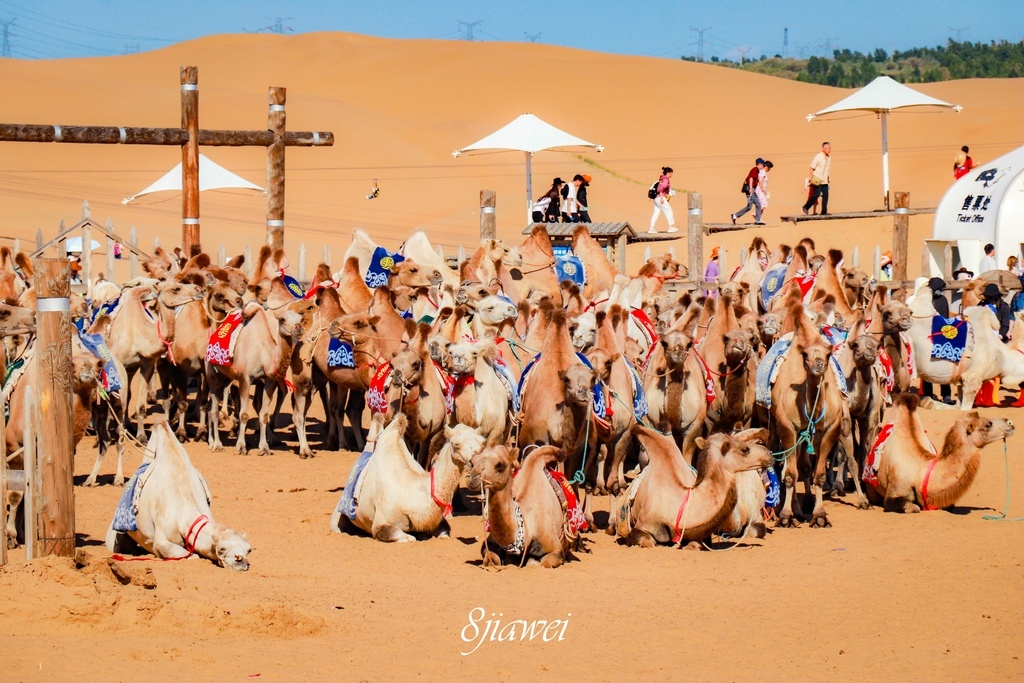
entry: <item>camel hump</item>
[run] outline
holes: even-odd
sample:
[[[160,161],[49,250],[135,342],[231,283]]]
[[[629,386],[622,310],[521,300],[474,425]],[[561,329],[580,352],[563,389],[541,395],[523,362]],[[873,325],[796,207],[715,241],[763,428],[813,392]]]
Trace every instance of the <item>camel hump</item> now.
[[[523,469],[527,469],[532,467],[547,468],[565,460],[566,456],[565,452],[558,447],[547,445],[532,450],[523,460]]]
[[[838,249],[829,249],[828,254],[830,264],[833,268],[837,267],[839,263],[843,261],[843,252]]]
[[[920,396],[915,393],[902,392],[892,396],[893,407],[904,407],[911,412],[916,411],[920,403]]]
[[[546,227],[539,225],[534,227],[530,234],[531,237],[542,237],[548,241],[549,237]]]

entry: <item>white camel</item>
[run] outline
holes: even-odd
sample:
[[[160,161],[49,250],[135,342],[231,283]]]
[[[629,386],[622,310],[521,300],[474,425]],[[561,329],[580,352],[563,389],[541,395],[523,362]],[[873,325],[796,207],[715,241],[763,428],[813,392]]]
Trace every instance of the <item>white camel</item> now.
[[[119,552],[126,544],[125,535],[147,551],[162,559],[182,559],[199,555],[225,567],[241,571],[249,569],[248,555],[252,547],[243,535],[214,521],[209,503],[210,494],[204,478],[192,464],[186,451],[177,440],[165,420],[161,418],[154,426],[143,463],[148,469],[138,471],[124,493],[122,509],[135,509],[134,522],[117,514],[107,532],[106,543],[110,552]],[[127,531],[115,530],[115,526]]]

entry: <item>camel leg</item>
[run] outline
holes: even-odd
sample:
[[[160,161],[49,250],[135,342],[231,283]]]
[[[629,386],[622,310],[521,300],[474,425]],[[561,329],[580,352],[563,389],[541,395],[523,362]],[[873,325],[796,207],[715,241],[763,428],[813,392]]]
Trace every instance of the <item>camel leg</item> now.
[[[845,462],[847,471],[849,475],[853,480],[857,499],[857,507],[860,509],[870,509],[870,504],[865,495],[861,486],[860,471],[852,433],[848,437],[844,435],[842,449],[845,454]]]
[[[5,526],[6,534],[6,541],[8,549],[14,549],[18,546],[16,521],[18,508],[22,501],[23,493],[19,491],[8,490],[7,494],[6,509],[6,522]]]
[[[960,406],[961,410],[967,411],[973,409],[974,403],[977,395],[981,387],[982,383],[977,377],[967,376],[963,378],[960,390],[961,399]]]
[[[209,383],[201,372],[197,377],[199,383],[196,401],[196,405],[201,407],[208,405],[209,395]],[[196,441],[201,442],[208,438],[207,419],[208,421],[208,410],[202,407],[199,411]]]
[[[180,558],[184,558],[190,555],[189,551],[182,546],[172,542],[159,535],[153,540],[153,551],[156,556],[165,559]]]
[[[438,527],[434,533],[434,537],[437,538],[449,539],[451,530],[450,525],[446,519],[442,518],[442,519]]]
[[[265,456],[272,455],[267,438],[268,431],[272,431],[271,421],[274,409],[274,404],[275,394],[278,387],[276,382],[265,380],[263,384],[263,399],[260,407],[259,416],[260,439],[258,450],[258,455]]]
[[[657,546],[656,541],[652,534],[635,527],[626,538],[626,544],[630,546],[637,546],[647,548],[652,548]]]
[[[486,539],[482,544],[481,549],[481,554],[484,568],[502,569],[502,563],[499,556],[488,548]]]
[[[143,384],[142,391],[137,392],[136,401],[136,437],[139,441],[144,443],[147,441],[145,427],[144,423],[147,410],[147,404],[149,396],[149,389],[155,369],[152,364],[146,363],[141,366],[136,377],[140,377]]]
[[[811,527],[823,528],[831,526],[824,508],[822,491],[826,476],[827,455],[835,448],[840,433],[841,425],[833,425],[822,437],[820,447],[818,448],[814,471],[812,475],[810,488],[815,500],[814,508],[810,522]]]
[[[599,494],[606,491],[606,478],[605,473],[609,458],[608,457],[609,451],[612,450],[609,444],[599,444],[597,456],[597,465],[595,489],[595,493]]]
[[[785,461],[783,471],[782,484],[785,490],[785,496],[776,527],[795,527],[799,526],[800,515],[794,514],[793,502],[794,492],[798,478],[797,462],[799,455],[793,449],[796,442],[796,434],[790,425],[780,423],[777,428],[783,451],[790,453]]]
[[[384,542],[411,542],[416,540],[415,537],[403,531],[389,522],[384,514],[382,509],[378,507],[371,529],[371,533],[374,539]]]
[[[365,407],[365,392],[358,390],[349,390],[347,400],[345,406],[345,413],[352,428],[356,448],[355,452],[361,452],[365,445],[365,441],[362,429],[362,418]]]
[[[238,435],[236,441],[236,450],[243,455],[247,455],[245,435],[249,417],[250,399],[250,382],[248,377],[243,374],[238,381],[239,398],[238,415]]]
[[[552,552],[543,556],[540,561],[541,566],[547,568],[556,568],[562,565],[564,561],[561,552]]]
[[[220,415],[220,409],[218,405],[218,397],[220,394],[220,389],[211,386],[208,397],[209,430],[207,435],[209,448],[214,452],[222,450],[223,446],[220,439],[220,427],[219,423]]]
[[[888,497],[884,500],[883,509],[888,512],[907,513],[917,513],[922,510],[916,503],[902,497]]]
[[[300,382],[293,396],[293,420],[299,443],[299,455],[300,459],[304,459],[313,457],[313,453],[308,444],[306,430],[306,416],[311,398],[310,393],[312,389],[311,383],[307,382]]]

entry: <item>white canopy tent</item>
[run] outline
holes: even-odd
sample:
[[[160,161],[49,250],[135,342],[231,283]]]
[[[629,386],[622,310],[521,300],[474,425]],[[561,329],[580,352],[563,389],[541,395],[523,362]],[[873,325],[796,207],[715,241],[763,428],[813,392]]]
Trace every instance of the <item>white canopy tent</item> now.
[[[887,115],[894,110],[909,107],[934,107],[949,108],[959,112],[963,109],[960,105],[953,105],[923,94],[904,85],[887,76],[880,76],[864,87],[837,103],[818,112],[806,116],[809,122],[822,117],[848,111],[866,111],[878,114],[881,120],[884,207],[889,209],[889,181]]]
[[[220,166],[201,153],[199,159],[199,190],[239,189],[256,192],[265,192],[264,188],[248,181]],[[126,205],[140,197],[158,192],[167,191],[182,192],[182,179],[181,164],[179,163],[153,184],[132,196],[122,200],[122,204]]]
[[[601,152],[605,149],[599,145],[583,140],[554,127],[530,113],[524,113],[507,125],[488,136],[468,146],[453,152],[453,156],[457,157],[463,154],[506,151],[520,151],[525,154],[526,164],[526,176],[527,222],[531,221],[533,200],[531,163],[534,153],[545,150],[569,150],[573,148],[591,148]]]
[[[933,240],[927,240],[931,254],[931,275],[942,275],[943,252],[947,245],[956,247],[959,258],[953,259],[980,277],[979,263],[985,244],[992,243],[996,249],[996,264],[1003,269],[1009,256],[1021,257],[1024,233],[1024,146],[986,163],[978,164],[971,172],[953,183],[944,195],[936,210],[933,228]]]

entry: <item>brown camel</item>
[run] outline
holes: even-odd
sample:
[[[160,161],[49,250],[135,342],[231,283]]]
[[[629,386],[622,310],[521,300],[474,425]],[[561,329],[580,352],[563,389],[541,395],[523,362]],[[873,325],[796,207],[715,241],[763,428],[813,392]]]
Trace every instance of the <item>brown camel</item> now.
[[[481,547],[484,568],[499,568],[507,564],[525,565],[537,563],[546,568],[556,568],[569,559],[569,551],[574,539],[568,530],[559,495],[555,492],[548,470],[564,460],[564,452],[553,446],[533,447],[513,479],[518,451],[501,445],[487,448],[473,458],[469,481],[470,488],[482,491],[485,500],[484,519],[488,526],[488,533]]]
[[[904,303],[888,296],[884,288],[877,288],[868,311],[872,317],[866,332],[880,338],[882,348],[891,360],[895,376],[895,383],[892,393],[917,391],[917,374],[916,365],[913,355],[913,345],[909,332],[913,325],[914,318],[911,309]]]
[[[517,248],[505,246],[501,240],[490,239],[484,240],[467,262],[466,266],[472,278],[463,278],[463,285],[470,283],[478,283],[488,286],[495,283],[499,285],[501,291],[516,304],[522,297],[520,291],[521,280],[513,280],[512,269],[517,269],[520,273],[523,266],[523,260]]]
[[[432,329],[427,324],[421,324],[406,350],[400,352],[391,359],[391,383],[386,395],[388,410],[385,422],[389,422],[399,414],[405,414],[410,423],[405,433],[418,462],[425,468],[429,465],[432,440],[442,432],[447,416],[446,390],[449,379],[444,370],[431,358],[427,339]]]
[[[794,320],[795,328],[791,346],[778,371],[777,379],[771,389],[771,420],[775,430],[773,441],[784,459],[782,483],[785,493],[778,526],[797,526],[799,509],[794,506],[793,493],[798,480],[806,481],[816,500],[810,522],[813,528],[830,525],[821,499],[829,456],[840,439],[844,412],[844,400],[836,377],[830,368],[832,347],[824,341],[805,313],[798,289],[794,288],[786,298],[789,317]]]
[[[476,342],[464,341],[451,344],[448,348],[451,358],[454,386],[452,390],[453,409],[449,422],[452,426],[460,424],[474,428],[484,439],[487,446],[507,442],[511,425],[509,419],[510,402],[507,391],[494,366],[499,357],[493,339],[482,339]]]
[[[532,298],[536,294],[544,294],[553,298],[558,297],[559,283],[554,270],[555,260],[548,233],[543,226],[537,226],[520,246],[519,251],[523,263],[520,271],[523,278],[519,283],[520,300]]]
[[[607,296],[611,291],[615,283],[615,278],[619,273],[616,267],[610,262],[600,244],[591,236],[587,227],[581,225],[573,230],[571,241],[573,253],[583,262],[587,276],[587,282],[584,289],[584,296],[591,301]]]
[[[864,331],[864,321],[860,321],[849,331],[848,339],[838,355],[840,365],[846,378],[850,416],[852,421],[854,452],[858,467],[863,467],[868,450],[876,438],[888,395],[884,371],[879,360],[880,343],[878,339]]]
[[[658,543],[680,545],[687,541],[701,541],[707,539],[732,513],[737,501],[736,473],[772,466],[771,452],[761,444],[767,437],[766,430],[748,430],[735,435],[715,434],[706,439],[699,437],[695,475],[686,463],[673,438],[644,426],[636,425],[631,430],[648,455],[649,463],[623,496],[617,501],[616,532],[630,546],[653,547]]]
[[[752,241],[747,253],[746,259],[738,271],[731,276],[730,282],[747,285],[747,294],[742,300],[738,299],[747,309],[758,312],[759,285],[764,273],[764,268],[768,263],[771,253],[765,240],[759,236],[755,236]]]
[[[708,405],[705,423],[709,434],[719,431],[730,432],[748,425],[753,414],[757,360],[754,350],[755,336],[739,326],[731,293],[723,292],[719,300],[708,298],[705,305],[714,310],[707,332],[697,349],[698,359],[702,361],[715,386],[715,399]]]
[[[902,394],[894,397],[894,420],[891,426],[891,434],[884,443],[880,454],[876,453],[877,478],[874,484],[869,483],[868,492],[873,501],[882,503],[886,511],[913,512],[948,508],[956,504],[973,482],[981,463],[981,449],[988,444],[1008,438],[1015,432],[1010,420],[985,418],[976,411],[967,412],[957,419],[944,437],[941,451],[936,453],[929,442],[918,414],[919,397],[914,394]]]

